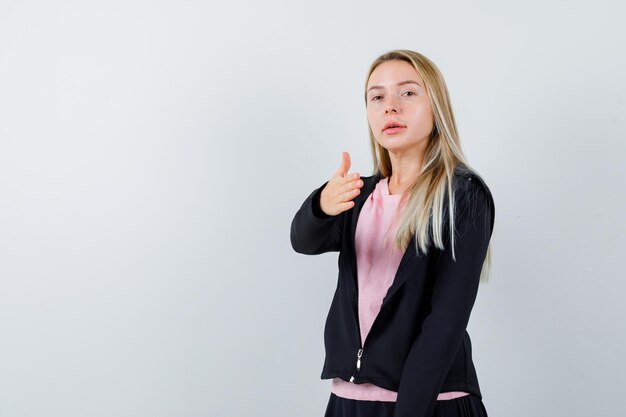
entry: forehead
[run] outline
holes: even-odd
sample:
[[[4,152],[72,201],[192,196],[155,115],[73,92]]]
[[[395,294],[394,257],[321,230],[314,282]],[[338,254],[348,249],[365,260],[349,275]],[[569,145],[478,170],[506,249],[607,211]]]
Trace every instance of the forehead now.
[[[391,60],[382,63],[375,68],[368,80],[368,87],[376,85],[385,87],[389,87],[401,82],[408,80],[416,81],[422,86],[424,85],[423,80],[411,64],[405,61],[397,60]]]

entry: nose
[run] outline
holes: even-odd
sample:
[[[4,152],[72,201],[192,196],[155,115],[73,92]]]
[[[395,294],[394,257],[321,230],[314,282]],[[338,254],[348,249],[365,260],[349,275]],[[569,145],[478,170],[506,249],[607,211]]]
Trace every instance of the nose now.
[[[391,97],[387,102],[387,104],[385,108],[385,114],[397,113],[398,111],[398,104],[395,98]]]

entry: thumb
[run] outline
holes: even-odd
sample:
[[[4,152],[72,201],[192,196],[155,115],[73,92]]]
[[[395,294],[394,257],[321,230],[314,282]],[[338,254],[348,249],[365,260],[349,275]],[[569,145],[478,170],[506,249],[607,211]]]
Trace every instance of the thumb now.
[[[340,166],[336,173],[337,176],[344,177],[346,176],[350,168],[351,164],[350,156],[348,152],[343,152],[342,155],[342,161]]]

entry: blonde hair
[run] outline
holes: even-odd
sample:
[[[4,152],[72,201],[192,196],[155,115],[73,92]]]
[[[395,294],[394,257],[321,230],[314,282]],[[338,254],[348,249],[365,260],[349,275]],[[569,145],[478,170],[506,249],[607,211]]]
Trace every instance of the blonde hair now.
[[[456,261],[454,246],[454,210],[455,206],[453,184],[454,175],[457,168],[465,169],[480,178],[477,172],[469,166],[462,149],[448,92],[443,76],[433,62],[418,52],[407,50],[393,50],[378,57],[371,65],[366,78],[365,91],[371,74],[381,63],[392,60],[401,60],[412,65],[424,82],[434,118],[434,124],[425,153],[422,170],[412,185],[407,188],[404,198],[409,198],[399,222],[394,242],[396,246],[402,250],[407,248],[412,236],[415,236],[416,251],[426,254],[431,243],[430,238],[431,232],[435,247],[443,250],[445,214],[447,212],[449,220],[449,233],[453,259]],[[369,134],[375,174],[384,177],[389,177],[393,171],[388,151],[377,142],[368,123]],[[492,252],[490,240],[481,272],[480,281],[487,282],[490,271]],[[447,195],[447,202],[443,201]]]

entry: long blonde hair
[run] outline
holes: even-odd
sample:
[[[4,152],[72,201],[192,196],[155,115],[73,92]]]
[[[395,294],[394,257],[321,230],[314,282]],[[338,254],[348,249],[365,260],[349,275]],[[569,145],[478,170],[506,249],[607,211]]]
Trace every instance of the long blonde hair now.
[[[416,251],[426,254],[431,243],[430,238],[431,232],[435,247],[444,249],[444,235],[445,213],[447,212],[449,220],[449,233],[453,259],[456,260],[454,248],[454,238],[455,234],[453,178],[457,168],[461,167],[480,177],[477,172],[470,167],[463,153],[447,88],[443,76],[434,63],[420,53],[409,50],[393,50],[378,57],[371,65],[366,78],[365,89],[372,73],[381,63],[392,60],[400,60],[411,64],[424,81],[434,118],[434,126],[429,139],[421,172],[406,192],[408,200],[403,213],[399,221],[394,243],[401,251],[407,248],[413,235],[415,238]],[[388,151],[378,144],[370,127],[368,125],[375,174],[384,177],[389,177],[393,171]],[[481,272],[480,281],[487,282],[491,265],[492,252],[490,240]],[[447,195],[447,202],[443,202]]]

